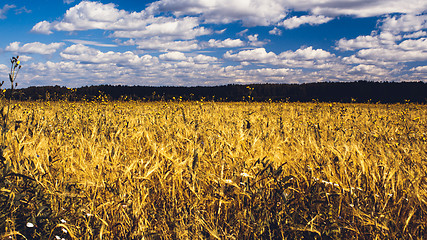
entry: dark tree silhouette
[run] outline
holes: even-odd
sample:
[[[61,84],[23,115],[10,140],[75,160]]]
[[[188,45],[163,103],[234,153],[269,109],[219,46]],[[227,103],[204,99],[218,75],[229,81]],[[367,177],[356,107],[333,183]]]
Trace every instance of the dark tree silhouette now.
[[[409,101],[419,103],[427,103],[427,83],[419,82],[375,82],[359,81],[357,82],[331,82],[299,84],[265,84],[235,85],[187,87],[181,87],[171,86],[163,87],[141,86],[105,85],[93,86],[87,86],[74,89],[58,86],[53,86],[31,87],[16,90],[12,98],[22,100],[60,100],[60,99],[72,101],[86,100],[92,100],[101,95],[112,100],[142,100],[149,101],[168,100],[181,98],[184,100],[199,100],[203,98],[208,101],[243,101],[248,100],[250,95],[251,101],[275,101],[306,102],[315,100],[322,102],[370,102],[393,103]],[[10,91],[6,91],[6,96],[10,96]]]

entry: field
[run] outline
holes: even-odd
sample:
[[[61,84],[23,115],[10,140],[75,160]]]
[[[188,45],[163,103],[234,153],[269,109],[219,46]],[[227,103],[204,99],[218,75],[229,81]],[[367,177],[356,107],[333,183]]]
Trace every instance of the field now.
[[[9,131],[5,132],[5,144],[0,175],[0,239],[422,239],[427,233],[427,111],[426,105],[403,104],[275,103],[159,102],[14,102],[10,114]]]

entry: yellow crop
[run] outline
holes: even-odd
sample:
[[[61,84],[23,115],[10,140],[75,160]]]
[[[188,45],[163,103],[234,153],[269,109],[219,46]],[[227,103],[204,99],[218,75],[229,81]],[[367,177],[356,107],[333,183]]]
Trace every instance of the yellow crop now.
[[[3,155],[15,175],[2,177],[0,195],[0,239],[24,235],[28,238],[53,239],[57,236],[66,239],[285,239],[353,239],[421,239],[426,234],[427,220],[427,134],[427,108],[423,105],[408,104],[396,105],[367,104],[279,103],[217,103],[200,100],[200,102],[46,102],[19,102],[21,107],[14,109],[11,118],[22,122],[6,133],[7,145]]]

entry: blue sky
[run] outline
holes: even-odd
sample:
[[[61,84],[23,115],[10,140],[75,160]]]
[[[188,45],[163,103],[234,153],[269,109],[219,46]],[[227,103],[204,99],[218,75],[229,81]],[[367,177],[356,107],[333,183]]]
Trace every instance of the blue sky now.
[[[108,1],[48,0],[11,0],[0,4],[0,76],[6,81],[10,65],[9,58],[19,54],[23,66],[17,80],[20,87],[51,85],[74,87],[104,84],[163,86],[167,85],[184,86],[265,83],[298,83],[332,81],[427,81],[427,1],[417,0],[215,0],[175,0],[141,1],[112,0]]]

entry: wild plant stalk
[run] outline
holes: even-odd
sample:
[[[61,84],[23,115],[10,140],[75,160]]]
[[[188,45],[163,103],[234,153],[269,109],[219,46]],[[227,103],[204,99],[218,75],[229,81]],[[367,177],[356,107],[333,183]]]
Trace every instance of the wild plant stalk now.
[[[9,75],[9,79],[11,84],[10,96],[9,97],[7,105],[7,111],[5,115],[4,114],[3,109],[1,113],[1,114],[3,118],[2,133],[2,141],[0,146],[1,150],[1,154],[6,147],[5,138],[6,140],[6,134],[8,130],[9,119],[11,104],[13,93],[14,88],[17,87],[17,83],[15,81],[20,69],[21,69],[22,65],[20,65],[19,56],[15,56],[17,57],[13,57],[9,60],[11,61],[11,66]],[[0,86],[0,87],[4,84],[3,80]]]

